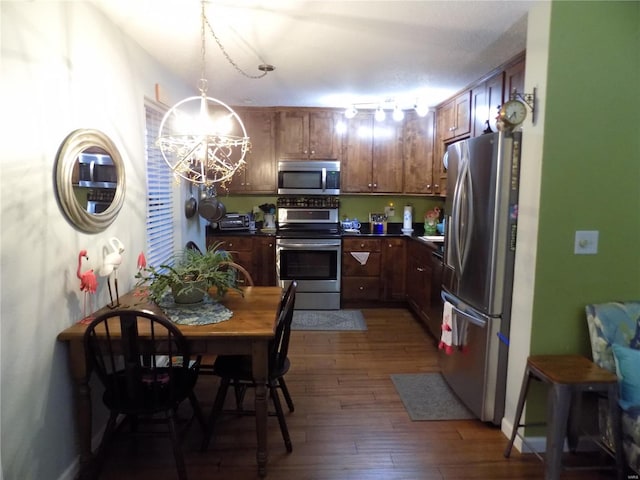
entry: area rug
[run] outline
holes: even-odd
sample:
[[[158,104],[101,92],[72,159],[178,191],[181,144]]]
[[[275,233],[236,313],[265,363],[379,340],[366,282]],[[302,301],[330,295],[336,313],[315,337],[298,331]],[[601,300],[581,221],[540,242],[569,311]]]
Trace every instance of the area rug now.
[[[446,420],[471,419],[475,417],[458,399],[448,386],[441,374],[437,373],[429,374],[397,374],[391,375],[391,379],[412,421]]]
[[[347,331],[363,331],[368,329],[364,318],[360,310],[296,310],[293,317],[292,330],[324,330]]]

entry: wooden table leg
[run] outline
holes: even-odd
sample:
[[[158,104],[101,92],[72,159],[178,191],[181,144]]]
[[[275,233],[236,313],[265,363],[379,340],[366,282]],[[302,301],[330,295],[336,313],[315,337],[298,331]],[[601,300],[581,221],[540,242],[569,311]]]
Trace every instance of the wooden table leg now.
[[[255,402],[256,422],[257,444],[257,452],[258,474],[262,477],[266,476],[267,472],[268,451],[267,444],[267,426],[268,410],[267,387],[268,365],[268,345],[267,341],[255,341],[252,346],[252,369],[255,385]]]
[[[69,341],[69,366],[74,387],[77,436],[80,455],[79,460],[79,465],[80,469],[78,478],[90,478],[93,455],[91,450],[92,420],[91,390],[89,384],[89,373],[86,368],[85,353],[83,341]]]

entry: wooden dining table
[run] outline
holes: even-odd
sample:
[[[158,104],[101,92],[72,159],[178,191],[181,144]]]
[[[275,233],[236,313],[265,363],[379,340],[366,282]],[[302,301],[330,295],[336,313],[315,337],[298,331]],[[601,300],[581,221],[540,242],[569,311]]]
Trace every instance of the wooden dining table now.
[[[255,401],[257,444],[256,458],[259,476],[266,476],[268,455],[267,446],[267,405],[268,343],[275,336],[276,314],[281,300],[282,290],[278,287],[255,287],[244,287],[242,295],[236,292],[228,292],[220,302],[234,313],[230,319],[217,323],[205,325],[177,325],[188,341],[193,355],[216,354],[242,354],[251,355],[254,380],[256,384]],[[59,333],[57,340],[68,343],[69,368],[74,385],[76,422],[80,454],[80,470],[78,478],[90,478],[93,453],[91,449],[92,431],[92,415],[91,394],[89,382],[91,372],[86,363],[83,338],[87,325],[79,322]],[[120,298],[121,308],[136,309],[145,308],[161,312],[160,307],[149,301],[138,291],[132,291]],[[106,311],[108,307],[104,307],[93,314],[94,317]]]

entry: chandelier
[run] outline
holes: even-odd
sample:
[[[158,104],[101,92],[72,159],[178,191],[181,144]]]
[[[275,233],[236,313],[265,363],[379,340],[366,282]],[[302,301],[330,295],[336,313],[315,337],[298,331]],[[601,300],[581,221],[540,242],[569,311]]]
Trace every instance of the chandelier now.
[[[214,32],[205,15],[205,1],[201,0],[201,78],[199,84],[200,95],[189,97],[179,102],[166,112],[160,125],[158,138],[156,142],[164,159],[175,175],[193,183],[207,186],[228,181],[240,169],[245,166],[245,157],[250,149],[250,140],[242,121],[236,112],[229,106],[223,102],[207,95],[207,81],[205,77],[205,62],[206,50],[205,25],[209,27],[211,33],[227,59],[239,72],[250,78],[261,78],[275,67],[262,63],[258,68],[264,73],[254,76],[246,74],[232,61]]]

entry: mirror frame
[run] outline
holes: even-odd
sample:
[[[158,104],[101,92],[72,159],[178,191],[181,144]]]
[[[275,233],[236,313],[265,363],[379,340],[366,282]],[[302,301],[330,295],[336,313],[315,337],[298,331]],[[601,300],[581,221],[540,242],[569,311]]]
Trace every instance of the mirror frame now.
[[[126,177],[124,163],[119,151],[113,141],[103,132],[93,129],[77,129],[69,134],[63,142],[56,157],[55,168],[55,183],[58,202],[68,220],[78,229],[87,233],[98,233],[106,229],[116,218],[124,202]],[[100,148],[110,155],[116,168],[117,176],[117,185],[114,198],[110,206],[104,212],[96,214],[89,213],[77,200],[73,191],[72,178],[74,167],[80,154],[87,149],[94,147]]]

